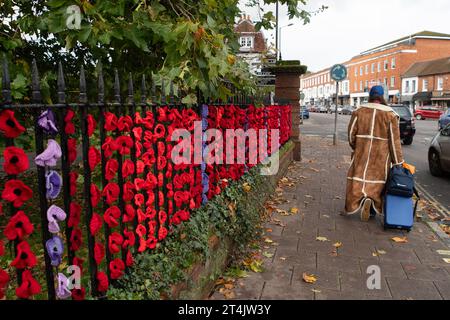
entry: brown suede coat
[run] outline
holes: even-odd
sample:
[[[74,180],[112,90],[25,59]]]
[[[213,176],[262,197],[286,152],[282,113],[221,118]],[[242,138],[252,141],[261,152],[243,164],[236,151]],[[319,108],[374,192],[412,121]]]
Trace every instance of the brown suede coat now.
[[[363,200],[368,198],[373,200],[377,213],[380,214],[383,210],[383,198],[382,193],[386,183],[391,165],[398,165],[404,163],[400,138],[399,121],[399,117],[390,107],[379,104],[373,104],[369,103],[356,110],[353,114],[348,128],[349,142],[353,150],[351,166],[349,170],[347,180],[346,203],[346,214],[354,214],[358,213],[362,206]]]

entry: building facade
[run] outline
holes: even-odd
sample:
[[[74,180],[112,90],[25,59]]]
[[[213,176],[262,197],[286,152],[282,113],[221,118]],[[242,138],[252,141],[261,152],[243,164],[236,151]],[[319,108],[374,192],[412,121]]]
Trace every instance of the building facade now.
[[[388,43],[361,53],[343,64],[347,66],[348,72],[348,83],[342,83],[343,89],[339,96],[339,101],[343,103],[358,106],[363,103],[367,102],[369,94],[370,88],[375,85],[384,85],[389,92],[389,103],[396,103],[401,102],[402,98],[402,76],[414,63],[422,61],[441,58],[450,55],[450,35],[439,33],[424,31]],[[305,98],[301,104],[313,103],[320,97],[318,96],[319,90],[316,78],[324,72],[320,72],[302,76],[301,82],[304,86],[300,88]],[[311,95],[305,94],[311,91]],[[348,85],[348,95],[346,89]]]

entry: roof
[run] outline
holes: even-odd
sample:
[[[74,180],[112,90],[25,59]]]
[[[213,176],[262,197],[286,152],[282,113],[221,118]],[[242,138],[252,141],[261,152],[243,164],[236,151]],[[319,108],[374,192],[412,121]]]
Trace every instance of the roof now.
[[[266,41],[264,35],[262,31],[256,31],[255,26],[251,20],[250,16],[243,16],[237,24],[234,29],[234,33],[245,35],[254,36],[254,45],[253,50],[247,51],[243,51],[240,53],[261,53],[266,51],[267,49]]]
[[[376,51],[383,49],[386,47],[393,46],[407,42],[411,39],[424,38],[437,38],[446,39],[450,40],[450,34],[441,33],[437,32],[429,31],[422,31],[417,33],[403,37],[401,38],[384,44],[363,52],[359,55],[365,55],[370,53]]]
[[[407,78],[419,76],[420,77],[431,75],[442,74],[450,73],[450,55],[449,57],[429,61],[419,62],[414,64],[403,74],[402,78]]]

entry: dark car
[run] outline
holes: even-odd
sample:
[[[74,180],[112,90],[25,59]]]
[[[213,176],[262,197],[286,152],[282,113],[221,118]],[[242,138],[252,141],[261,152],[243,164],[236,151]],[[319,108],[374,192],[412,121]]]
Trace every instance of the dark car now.
[[[345,106],[344,106],[342,110],[342,114],[345,115],[352,115],[354,111],[354,108],[351,106],[347,106],[349,105]]]
[[[428,156],[429,162],[429,167],[430,171],[433,176],[442,176],[446,172],[450,172],[450,124],[448,124],[433,140],[430,147]]]
[[[400,134],[404,145],[412,145],[416,131],[415,125],[415,121],[413,115],[408,106],[402,105],[391,105],[392,109],[400,116]]]
[[[300,116],[303,119],[308,119],[310,118],[310,114],[308,108],[306,106],[302,106],[304,107],[301,107]]]
[[[439,130],[441,130],[445,128],[449,123],[450,125],[450,107],[446,112],[446,113],[442,115],[438,122],[439,128]]]

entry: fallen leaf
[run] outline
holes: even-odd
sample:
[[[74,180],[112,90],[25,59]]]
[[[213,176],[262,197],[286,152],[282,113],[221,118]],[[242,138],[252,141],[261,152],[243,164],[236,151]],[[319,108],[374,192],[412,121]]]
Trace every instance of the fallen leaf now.
[[[315,289],[310,290],[315,293],[321,293],[322,291]]]
[[[272,233],[273,231],[273,229],[269,228],[265,230],[267,231],[265,232]]]
[[[310,195],[305,195],[306,198],[312,199],[314,197]]]
[[[448,258],[443,258],[444,262],[448,264],[450,264],[450,259]]]
[[[275,255],[273,254],[268,252],[264,252],[263,255],[263,256],[267,258],[271,258]]]
[[[342,247],[343,244],[340,242],[338,242],[332,245],[336,248],[338,248]]]
[[[311,170],[317,173],[321,172],[320,171],[320,170],[314,168],[310,168]]]
[[[311,284],[312,284],[316,283],[318,279],[317,278],[315,275],[310,275],[306,273],[303,273],[303,274],[302,278],[304,282]]]
[[[225,279],[221,278],[219,278],[216,282],[215,284],[218,286],[225,284]]]
[[[280,260],[285,261],[288,259],[285,257],[280,257]]]
[[[249,266],[252,271],[256,273],[261,273],[263,272],[262,265],[262,261],[256,260],[255,260],[249,265],[251,266]]]
[[[450,250],[437,250],[437,253],[440,255],[449,255],[450,257]]]
[[[330,218],[330,216],[328,215],[324,215],[321,217],[326,218]]]
[[[270,244],[273,243],[273,240],[269,239],[270,238],[265,238],[264,242],[265,240],[265,242]]]
[[[243,186],[243,190],[248,193],[249,192],[251,191],[251,187],[248,183],[244,183]]]
[[[393,241],[397,243],[408,243],[408,241],[406,237],[395,237],[391,239]]]
[[[225,289],[230,290],[234,289],[234,285],[231,283],[227,283],[224,285]]]
[[[295,207],[291,209],[290,212],[295,215],[296,214],[300,213],[299,212],[299,209]]]
[[[234,292],[232,291],[227,291],[223,294],[225,298],[229,300],[230,299],[234,299],[236,296]]]
[[[316,240],[322,242],[326,242],[330,241],[328,238],[324,237],[317,237]]]

